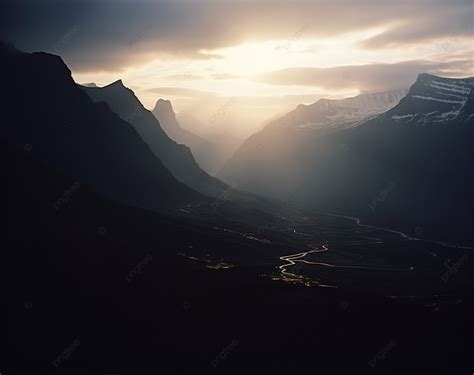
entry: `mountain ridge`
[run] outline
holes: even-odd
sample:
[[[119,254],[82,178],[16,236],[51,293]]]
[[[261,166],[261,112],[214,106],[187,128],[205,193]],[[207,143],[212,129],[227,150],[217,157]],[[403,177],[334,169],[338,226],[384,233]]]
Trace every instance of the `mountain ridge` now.
[[[460,223],[474,223],[474,219],[469,207],[474,207],[474,199],[466,192],[474,190],[474,180],[471,176],[474,159],[471,143],[474,138],[474,97],[470,87],[472,79],[468,77],[456,80],[439,78],[428,75],[420,75],[407,94],[399,103],[385,112],[361,120],[338,123],[324,120],[319,128],[307,128],[302,131],[293,124],[302,124],[287,115],[280,119],[282,126],[267,125],[262,131],[249,137],[226,165],[219,175],[224,181],[257,194],[290,202],[309,209],[337,212],[359,217],[371,223],[399,228],[408,232],[421,225],[426,235],[454,238],[463,238],[471,236]],[[423,114],[435,112],[436,117],[428,117],[428,126],[421,126],[417,123],[396,121],[393,116],[418,109]],[[462,103],[455,103],[417,98],[427,86],[431,97],[444,100],[447,94],[462,95]],[[383,203],[377,204],[375,210],[371,210],[371,202],[388,186],[394,186]],[[462,92],[455,92],[430,86],[433,79],[444,87]],[[454,117],[438,115],[457,110],[458,115]],[[324,102],[317,105],[319,111]],[[431,119],[445,119],[438,122]]]
[[[418,75],[417,79],[408,92],[405,100],[402,100],[397,108],[387,112],[384,116],[385,120],[394,120],[398,123],[409,123],[418,126],[424,126],[428,123],[435,123],[448,122],[456,119],[461,113],[466,104],[472,101],[472,95],[474,87],[474,77],[456,78],[450,78],[437,76],[425,73]]]
[[[398,90],[391,90],[378,93],[362,94],[352,97],[341,99],[330,99],[322,98],[309,105],[299,104],[296,109],[281,117],[269,123],[266,127],[277,126],[287,126],[300,129],[314,130],[323,128],[332,127],[348,126],[371,116],[377,115],[395,106],[407,93],[409,89],[402,89]]]
[[[168,136],[158,120],[152,113],[143,106],[132,90],[126,87],[120,79],[103,87],[81,87],[94,102],[105,102],[109,104],[113,111],[117,113],[122,119],[128,122],[135,128],[142,138],[150,147],[153,152],[163,163],[179,181],[184,183],[191,188],[205,195],[213,197],[217,197],[228,187],[222,182],[202,170],[196,161],[189,147],[186,145],[178,143]]]
[[[76,179],[82,184],[90,186],[95,192],[132,206],[157,210],[170,205],[181,204],[190,199],[203,199],[198,194],[176,180],[159,159],[155,157],[132,126],[118,117],[106,103],[94,103],[77,85],[72,78],[71,71],[60,57],[43,52],[23,53],[1,46],[0,50],[1,58],[0,67],[5,89],[10,93],[7,97],[1,134],[10,143],[24,147],[48,166]]]

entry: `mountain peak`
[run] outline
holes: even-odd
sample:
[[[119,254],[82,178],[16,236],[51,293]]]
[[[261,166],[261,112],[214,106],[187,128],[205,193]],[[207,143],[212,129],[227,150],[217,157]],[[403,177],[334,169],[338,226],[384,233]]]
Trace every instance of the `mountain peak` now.
[[[120,79],[117,80],[113,82],[108,85],[104,86],[105,87],[118,87],[125,88],[125,87],[122,80]]]
[[[443,77],[427,73],[420,73],[417,78],[416,82],[414,83],[430,82],[434,81],[449,82],[458,83],[462,85],[465,82],[473,84],[474,82],[474,77],[457,78]]]
[[[287,125],[301,129],[335,129],[344,126],[350,126],[364,119],[384,112],[396,106],[399,102],[407,93],[407,89],[394,90],[376,93],[363,94],[353,97],[341,99],[333,99],[321,98],[314,103],[309,105],[299,104],[296,109],[285,116],[283,121],[279,118],[272,123]]]
[[[153,112],[158,111],[156,112],[169,113],[167,114],[173,113],[174,115],[174,111],[170,100],[163,99],[159,98],[161,99],[158,99],[153,110]]]
[[[88,87],[96,88],[98,87],[96,83],[94,82],[91,82],[87,83],[81,84],[81,86]]]
[[[176,115],[174,111],[170,100],[161,99],[158,99],[152,112],[155,117],[156,117],[163,128],[167,134],[174,134],[174,131],[181,128],[176,118]]]
[[[443,77],[438,77],[432,74],[426,73],[419,73],[417,77],[417,81],[422,80],[430,80],[434,78],[441,78]]]
[[[141,103],[132,90],[124,85],[121,79],[120,79],[102,87],[81,86],[82,88],[95,102],[104,101],[106,102],[114,100],[114,102],[120,101],[120,103],[114,111],[115,112],[124,119],[127,120],[134,117],[143,107]]]
[[[399,123],[409,123],[418,126],[424,126],[427,124],[442,123],[456,119],[460,115],[468,102],[472,102],[472,94],[474,90],[474,77],[458,78],[453,78],[441,77],[425,73],[418,75],[416,82],[412,85],[405,99],[401,101],[399,105],[385,115]]]
[[[133,90],[124,85],[122,80],[119,79],[101,88],[103,91],[107,92],[111,95],[120,95],[124,100],[128,101],[128,104],[136,106],[137,104],[141,106],[140,102],[136,96]]]

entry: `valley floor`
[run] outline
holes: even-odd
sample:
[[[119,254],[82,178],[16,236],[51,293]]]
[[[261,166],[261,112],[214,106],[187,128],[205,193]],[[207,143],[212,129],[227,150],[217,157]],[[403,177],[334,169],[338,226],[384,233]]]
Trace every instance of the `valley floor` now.
[[[7,277],[16,290],[8,295],[8,336],[11,341],[3,367],[6,373],[117,374],[177,373],[221,371],[225,373],[292,372],[338,374],[347,372],[432,373],[466,374],[472,372],[473,329],[472,314],[474,310],[472,262],[470,251],[422,241],[411,241],[396,233],[362,227],[347,219],[325,215],[310,217],[290,211],[277,222],[264,224],[248,223],[248,228],[232,221],[232,214],[224,207],[216,209],[189,206],[161,215],[131,211],[124,221],[113,208],[107,213],[116,219],[103,234],[73,237],[67,215],[53,240],[43,234],[36,251],[14,256]],[[37,255],[47,251],[47,260]]]

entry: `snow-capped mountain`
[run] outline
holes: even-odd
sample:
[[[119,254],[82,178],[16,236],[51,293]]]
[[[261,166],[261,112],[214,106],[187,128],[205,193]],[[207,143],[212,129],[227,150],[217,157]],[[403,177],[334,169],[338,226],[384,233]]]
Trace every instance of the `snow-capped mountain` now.
[[[427,74],[420,74],[416,82],[410,89],[405,99],[401,101],[399,105],[391,111],[388,111],[383,117],[384,120],[390,119],[398,123],[410,124],[418,126],[435,125],[441,123],[446,123],[454,120],[465,122],[472,120],[474,115],[471,113],[464,117],[463,115],[473,99],[474,83],[474,77],[459,79],[445,78]]]
[[[296,110],[269,124],[260,132],[247,139],[219,175],[226,182],[265,196],[291,202],[307,209],[344,212],[379,224],[396,226],[408,230],[422,225],[424,233],[434,236],[443,235],[462,238],[467,232],[466,222],[474,225],[472,192],[474,188],[473,168],[474,110],[473,78],[453,79],[421,74],[403,99],[403,91],[398,94],[372,94],[337,101],[321,100],[310,106],[299,106]],[[376,114],[382,107],[391,107],[385,113]],[[383,202],[378,200],[383,191]]]
[[[350,127],[367,118],[384,112],[396,106],[407,93],[409,89],[399,89],[380,93],[362,94],[354,97],[336,100],[325,99],[321,99],[310,105],[300,105],[293,111],[277,120],[273,121],[270,126],[287,126],[298,129],[337,129],[343,127]]]

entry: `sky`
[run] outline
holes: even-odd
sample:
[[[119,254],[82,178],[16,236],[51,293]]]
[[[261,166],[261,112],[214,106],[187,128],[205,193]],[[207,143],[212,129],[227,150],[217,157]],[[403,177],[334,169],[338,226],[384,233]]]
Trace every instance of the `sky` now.
[[[99,85],[105,85],[119,79],[132,89],[147,108],[152,109],[158,98],[171,99],[176,113],[190,115],[203,125],[219,119],[219,124],[237,137],[244,138],[260,127],[269,118],[287,112],[301,103],[310,104],[321,98],[341,98],[368,92],[377,92],[409,87],[420,73],[425,72],[452,77],[474,76],[474,0],[416,1],[344,1],[242,0],[238,1],[176,0],[157,1],[91,0],[8,0],[2,2],[0,16],[0,38],[25,51],[45,51],[60,55],[72,71],[74,79],[79,83],[95,82]]]

